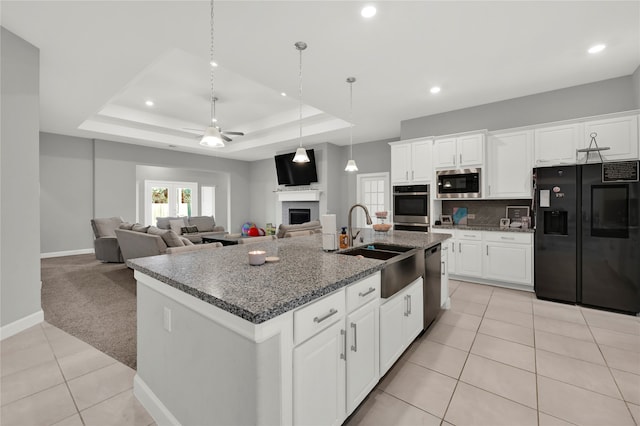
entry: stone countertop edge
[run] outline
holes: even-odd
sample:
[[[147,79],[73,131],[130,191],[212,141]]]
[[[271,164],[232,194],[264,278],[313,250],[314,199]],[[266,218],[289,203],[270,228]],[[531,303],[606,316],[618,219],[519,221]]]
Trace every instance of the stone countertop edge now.
[[[128,260],[126,264],[131,268],[254,324],[259,324],[299,307],[383,269],[386,261],[371,259],[358,259],[354,257],[324,252],[321,248],[322,244],[321,233],[311,236],[275,240],[271,242],[223,247],[218,250],[155,256]],[[363,230],[364,240],[360,245],[381,242],[427,249],[451,237],[446,234],[432,234],[404,231],[392,231],[386,234],[375,233],[369,229]],[[267,256],[274,254],[294,258],[289,262],[282,260],[278,263],[247,267],[246,252],[257,249],[267,250]],[[309,273],[296,267],[302,262],[308,266]],[[327,262],[331,266],[330,271],[326,271]],[[212,278],[211,273],[220,273]],[[334,268],[334,264],[342,268]]]
[[[530,228],[526,229],[518,228],[500,228],[499,226],[483,225],[433,225],[432,228],[437,229],[441,229],[448,230],[446,229],[457,230],[476,230],[481,231],[504,232],[511,232],[530,233],[534,233],[536,229]]]

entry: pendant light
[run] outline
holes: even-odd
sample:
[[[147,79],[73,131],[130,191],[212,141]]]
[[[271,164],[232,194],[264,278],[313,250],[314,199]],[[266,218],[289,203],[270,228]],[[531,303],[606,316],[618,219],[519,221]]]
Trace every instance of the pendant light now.
[[[353,90],[353,84],[357,79],[354,77],[348,77],[346,80],[350,87],[350,156],[344,171],[353,172],[358,171],[358,167],[353,159],[353,93],[352,88]]]
[[[211,117],[210,124],[205,130],[202,138],[199,144],[208,147],[220,148],[225,146],[219,129],[215,125],[215,103],[216,99],[214,89],[214,68],[216,64],[214,60],[214,9],[213,0],[211,0],[210,3],[210,87],[211,91],[210,102],[210,113]]]
[[[311,162],[306,152],[305,148],[302,147],[302,107],[303,103],[302,98],[302,51],[307,48],[307,43],[299,41],[295,43],[295,47],[299,52],[299,142],[300,144],[296,151],[293,162],[302,163]]]

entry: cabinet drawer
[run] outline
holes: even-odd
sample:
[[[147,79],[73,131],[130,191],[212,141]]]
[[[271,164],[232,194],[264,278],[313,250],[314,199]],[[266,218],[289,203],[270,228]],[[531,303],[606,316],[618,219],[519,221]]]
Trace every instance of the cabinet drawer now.
[[[488,242],[516,243],[519,244],[532,244],[532,233],[518,232],[489,232],[489,231],[485,233],[485,241]]]
[[[471,240],[478,240],[478,241],[482,240],[482,231],[461,230],[457,230],[457,237],[458,239]]]
[[[342,289],[334,293],[310,304],[294,312],[294,339],[296,345],[300,343],[322,330],[339,320],[343,319],[345,314],[345,298],[344,291]]]
[[[346,294],[347,312],[351,312],[370,301],[378,299],[380,296],[380,285],[381,273],[379,272],[348,286],[346,290]]]

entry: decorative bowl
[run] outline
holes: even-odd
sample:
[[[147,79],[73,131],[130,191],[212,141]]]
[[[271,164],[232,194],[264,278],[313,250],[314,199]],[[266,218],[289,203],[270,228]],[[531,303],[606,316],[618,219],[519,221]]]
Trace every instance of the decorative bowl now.
[[[386,211],[378,211],[374,213],[377,219],[378,218],[386,218],[388,216],[388,212]]]
[[[374,231],[381,232],[387,232],[393,226],[390,224],[373,224],[373,227]]]

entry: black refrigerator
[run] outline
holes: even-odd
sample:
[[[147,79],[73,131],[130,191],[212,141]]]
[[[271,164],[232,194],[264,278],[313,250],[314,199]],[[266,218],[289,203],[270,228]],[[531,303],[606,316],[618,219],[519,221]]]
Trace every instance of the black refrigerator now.
[[[535,209],[534,287],[538,298],[579,304],[630,313],[640,313],[640,234],[639,223],[640,201],[640,184],[638,180],[638,161],[538,168],[534,169]]]

